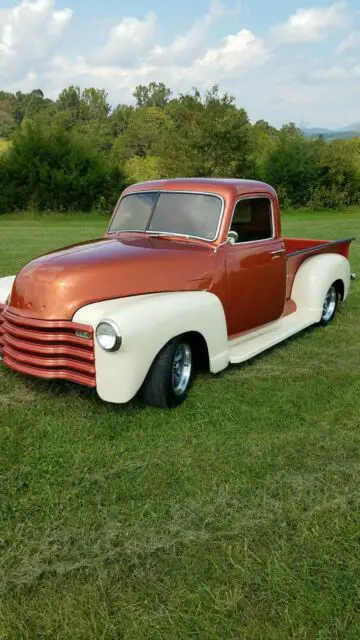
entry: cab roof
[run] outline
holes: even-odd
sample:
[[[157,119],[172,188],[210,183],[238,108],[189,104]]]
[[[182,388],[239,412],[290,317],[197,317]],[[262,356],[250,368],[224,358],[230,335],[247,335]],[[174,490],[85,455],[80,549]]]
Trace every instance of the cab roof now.
[[[122,194],[125,195],[138,191],[151,191],[155,190],[168,191],[184,191],[213,193],[224,197],[246,195],[244,194],[261,193],[275,195],[274,189],[269,185],[263,182],[259,181],[229,178],[177,178],[175,179],[170,179],[149,181],[135,184],[127,188]]]

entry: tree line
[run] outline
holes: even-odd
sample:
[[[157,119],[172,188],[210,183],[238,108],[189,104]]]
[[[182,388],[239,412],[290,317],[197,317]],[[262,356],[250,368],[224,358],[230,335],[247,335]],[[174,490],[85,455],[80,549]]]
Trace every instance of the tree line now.
[[[79,211],[93,209],[110,211],[122,189],[130,183],[153,179],[187,176],[237,177],[263,180],[272,184],[277,190],[282,204],[287,207],[336,208],[360,203],[360,139],[326,141],[320,137],[313,139],[305,138],[293,122],[276,129],[263,119],[251,124],[246,110],[237,106],[232,95],[220,93],[217,85],[203,94],[197,90],[175,97],[163,83],[153,83],[138,86],[134,91],[135,105],[121,104],[112,109],[105,91],[92,88],[82,90],[74,85],[64,89],[54,101],[46,98],[41,90],[11,94],[0,90],[0,212],[31,209],[38,210]]]

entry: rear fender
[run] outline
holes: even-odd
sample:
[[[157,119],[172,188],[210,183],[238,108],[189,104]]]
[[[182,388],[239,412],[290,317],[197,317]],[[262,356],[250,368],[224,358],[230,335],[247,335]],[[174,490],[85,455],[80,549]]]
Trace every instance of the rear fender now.
[[[295,302],[299,311],[303,311],[313,317],[314,323],[320,321],[322,313],[323,304],[327,291],[334,282],[339,281],[343,282],[343,301],[348,296],[351,278],[350,265],[349,261],[343,255],[327,253],[311,257],[304,261],[299,268],[295,277],[292,290],[291,297]]]
[[[116,403],[127,402],[138,392],[156,356],[167,342],[176,336],[189,332],[197,332],[204,338],[207,346],[211,371],[215,374],[228,366],[229,356],[226,320],[221,302],[213,293],[201,292],[176,292],[134,296],[87,305],[76,312],[73,318],[74,322],[89,324],[95,329],[101,320],[110,319],[118,325],[123,343],[117,352],[106,352],[95,342],[96,383],[99,396],[106,401]]]

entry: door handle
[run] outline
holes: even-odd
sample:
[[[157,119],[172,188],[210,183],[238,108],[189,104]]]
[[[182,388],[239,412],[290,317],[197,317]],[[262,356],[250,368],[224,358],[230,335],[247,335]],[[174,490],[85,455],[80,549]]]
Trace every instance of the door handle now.
[[[272,256],[280,256],[280,255],[285,253],[285,250],[283,249],[278,249],[280,250],[275,250],[271,252],[270,252]]]

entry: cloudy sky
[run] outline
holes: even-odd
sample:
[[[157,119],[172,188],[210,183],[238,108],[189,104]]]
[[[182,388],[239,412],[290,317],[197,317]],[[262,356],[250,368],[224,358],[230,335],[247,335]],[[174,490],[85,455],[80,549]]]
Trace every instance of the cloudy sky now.
[[[360,122],[360,0],[340,0],[327,4],[317,0],[186,0],[179,2],[157,0],[0,0],[0,88],[12,91],[41,88],[52,98],[65,86],[73,84],[106,88],[111,104],[131,101],[132,90],[138,84],[162,80],[176,92],[189,90],[194,86],[203,89],[216,83],[235,96],[238,104],[246,108],[252,121],[263,117],[276,125],[292,120],[299,124],[335,127]]]

